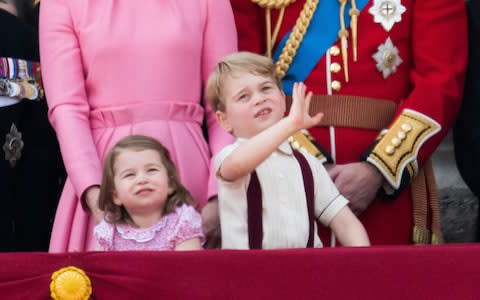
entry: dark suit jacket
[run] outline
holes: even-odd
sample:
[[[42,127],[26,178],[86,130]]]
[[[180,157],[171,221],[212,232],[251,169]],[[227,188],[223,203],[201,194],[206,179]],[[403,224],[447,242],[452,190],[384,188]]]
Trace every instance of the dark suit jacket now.
[[[0,8],[0,56],[7,57],[20,58],[28,60],[39,61],[38,40],[37,31],[26,23],[22,21],[15,16]]]
[[[0,107],[0,197],[2,204],[0,210],[0,251],[47,251],[49,243],[51,224],[55,211],[65,175],[55,134],[47,119],[47,105],[45,100],[35,101],[24,100],[14,105]],[[0,57],[9,57],[35,61],[39,60],[37,28],[0,8]],[[21,138],[25,142],[21,158],[13,168],[6,159],[2,147],[10,130],[13,122],[22,134]]]
[[[480,197],[480,0],[470,0],[467,4],[469,24],[469,58],[466,82],[464,95],[464,99],[459,117],[455,126],[454,131],[455,156],[460,173],[467,184],[477,197]]]

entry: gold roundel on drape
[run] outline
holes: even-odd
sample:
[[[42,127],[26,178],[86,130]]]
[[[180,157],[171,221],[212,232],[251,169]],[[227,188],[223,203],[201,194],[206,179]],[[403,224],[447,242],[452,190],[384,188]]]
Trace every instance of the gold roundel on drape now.
[[[88,300],[92,293],[92,288],[90,279],[83,270],[73,266],[62,268],[52,274],[50,286],[50,292],[52,299],[57,300]]]

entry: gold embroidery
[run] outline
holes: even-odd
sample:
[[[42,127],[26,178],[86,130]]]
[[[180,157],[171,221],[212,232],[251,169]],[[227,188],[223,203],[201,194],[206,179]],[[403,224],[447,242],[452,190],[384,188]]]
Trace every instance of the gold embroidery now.
[[[318,148],[313,143],[314,139],[307,130],[301,130],[303,131],[299,131],[290,137],[288,140],[290,144],[294,149],[307,152],[314,156],[322,162],[322,163],[327,161],[326,157],[322,154]]]
[[[416,161],[417,155],[420,148],[430,137],[440,131],[441,127],[436,121],[418,112],[406,108],[393,124],[388,131],[375,147],[367,159],[379,169],[392,187],[399,188],[402,175],[405,170],[409,172],[411,179],[416,173],[418,168]]]

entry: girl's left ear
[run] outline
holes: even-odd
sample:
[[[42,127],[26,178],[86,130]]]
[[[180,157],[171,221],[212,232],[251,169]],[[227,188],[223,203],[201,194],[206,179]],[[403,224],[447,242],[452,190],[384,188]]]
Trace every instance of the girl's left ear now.
[[[168,190],[168,196],[172,195],[175,190],[174,189],[171,185],[169,185]]]
[[[174,177],[173,175],[169,175],[168,190],[168,196],[171,196],[175,191],[174,186],[173,188],[175,182]]]
[[[121,206],[123,204],[121,200],[117,195],[117,191],[116,193],[115,189],[112,193],[112,197],[113,203],[119,206]]]

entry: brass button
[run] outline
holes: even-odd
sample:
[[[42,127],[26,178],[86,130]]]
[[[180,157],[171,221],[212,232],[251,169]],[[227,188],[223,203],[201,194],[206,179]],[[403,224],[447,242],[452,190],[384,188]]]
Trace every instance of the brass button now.
[[[335,45],[331,47],[329,51],[330,55],[334,56],[338,56],[340,53],[340,48],[337,46]]]
[[[392,155],[395,151],[395,148],[391,145],[389,145],[385,147],[385,151],[388,155]]]
[[[341,89],[341,85],[340,81],[334,80],[333,82],[332,80],[331,86],[334,91],[339,91]]]
[[[401,140],[399,138],[395,137],[393,139],[392,137],[391,143],[396,147],[397,147],[401,144]]]
[[[336,73],[340,72],[341,68],[340,64],[335,62],[330,65],[330,70],[332,73]]]
[[[404,140],[406,138],[406,134],[405,131],[400,131],[397,133],[397,137],[402,140]]]
[[[401,125],[401,129],[406,132],[408,132],[412,130],[412,126],[408,123],[404,123]]]

